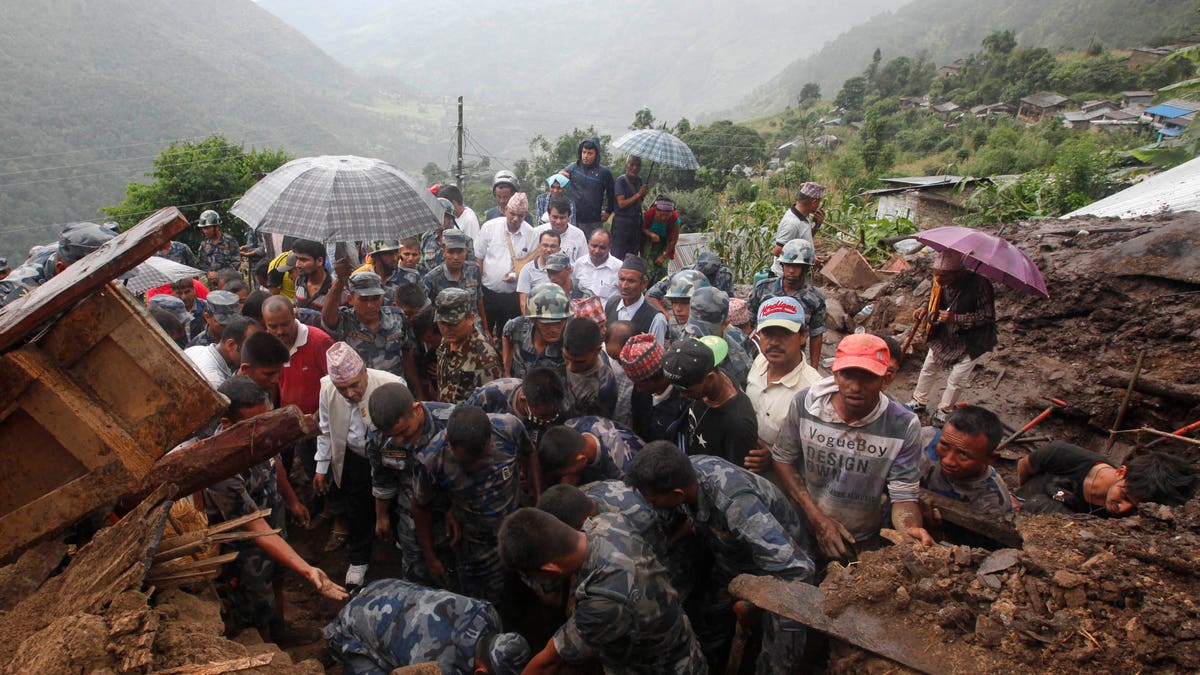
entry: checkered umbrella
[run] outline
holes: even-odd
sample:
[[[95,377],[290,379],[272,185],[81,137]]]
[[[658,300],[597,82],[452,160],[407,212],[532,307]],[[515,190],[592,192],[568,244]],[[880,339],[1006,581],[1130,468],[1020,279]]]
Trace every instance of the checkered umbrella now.
[[[273,171],[252,187],[231,207],[230,212],[257,230],[294,236],[320,242],[342,242],[405,238],[433,229],[441,224],[443,211],[436,198],[415,179],[392,165],[381,160],[354,156],[321,156],[296,159]]]
[[[641,129],[627,133],[617,140],[613,147],[627,154],[639,157],[643,160],[661,163],[674,167],[693,170],[701,168],[691,150],[683,141],[666,131],[650,129]]]
[[[136,294],[143,293],[151,289],[185,279],[196,278],[205,274],[202,270],[156,255],[147,259],[128,273],[124,278],[127,289]]]

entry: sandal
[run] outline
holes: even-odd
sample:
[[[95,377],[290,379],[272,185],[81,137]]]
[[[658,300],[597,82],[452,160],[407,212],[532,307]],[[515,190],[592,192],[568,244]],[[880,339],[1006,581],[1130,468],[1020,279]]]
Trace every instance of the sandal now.
[[[331,552],[340,548],[346,544],[349,532],[341,531],[335,529],[331,534],[324,547],[324,552]]]

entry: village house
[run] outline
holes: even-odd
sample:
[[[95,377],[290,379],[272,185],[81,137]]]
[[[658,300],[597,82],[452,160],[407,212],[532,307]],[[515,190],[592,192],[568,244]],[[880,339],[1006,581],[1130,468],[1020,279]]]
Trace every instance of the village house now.
[[[1131,91],[1125,91],[1121,92],[1122,98],[1121,108],[1127,108],[1134,106],[1147,106],[1151,105],[1155,96],[1155,92],[1143,90],[1135,90]]]
[[[1046,115],[1056,113],[1064,109],[1070,102],[1068,98],[1054,92],[1041,91],[1020,99],[1020,106],[1017,113],[1018,118],[1028,122],[1035,123],[1040,122]]]
[[[938,175],[934,176],[899,177],[880,179],[890,187],[867,191],[861,194],[876,199],[876,218],[905,218],[915,222],[922,229],[955,225],[958,218],[968,211],[964,204],[978,188],[991,181],[987,178],[966,178],[955,175]]]
[[[1200,102],[1188,101],[1180,99],[1172,99],[1164,103],[1153,106],[1144,110],[1141,118],[1143,122],[1152,125],[1159,133],[1160,138],[1165,137],[1174,137],[1179,135],[1192,123],[1196,111],[1200,109]]]
[[[942,66],[936,72],[937,77],[941,78],[958,74],[965,64],[965,60],[960,58],[948,65]]]
[[[950,122],[952,118],[957,117],[956,113],[962,110],[962,107],[956,103],[948,101],[931,106],[931,110],[937,114],[944,122]]]
[[[1011,105],[1001,102],[983,105],[978,105],[970,108],[970,113],[977,118],[981,119],[985,118],[1015,115],[1016,110]]]

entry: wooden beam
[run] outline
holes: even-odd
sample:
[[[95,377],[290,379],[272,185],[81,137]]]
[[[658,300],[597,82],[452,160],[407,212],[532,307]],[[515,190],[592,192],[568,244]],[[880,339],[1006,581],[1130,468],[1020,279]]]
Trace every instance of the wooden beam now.
[[[825,595],[821,589],[803,582],[743,574],[734,578],[728,589],[734,597],[748,601],[764,610],[792,619],[821,632],[921,672],[933,674],[945,672],[946,663],[969,663],[979,659],[972,654],[972,649],[960,641],[944,643],[932,635],[915,632],[901,621],[877,617],[865,609],[850,604],[836,616],[829,616],[823,610]],[[952,652],[955,657],[946,660]]]
[[[1191,405],[1200,404],[1200,386],[1181,384],[1145,375],[1141,375],[1134,384],[1133,389],[1141,393],[1177,401]],[[1116,370],[1110,368],[1100,375],[1099,382],[1103,385],[1116,388],[1126,388],[1132,379],[1132,373]]]
[[[177,234],[189,226],[188,220],[174,207],[167,207],[151,215],[129,230],[119,235],[52,278],[22,298],[0,308],[0,351],[6,350],[25,338],[28,334],[63,310],[90,296],[111,280],[130,270],[158,251]]]
[[[928,499],[931,505],[939,509],[943,521],[953,524],[976,533],[1008,548],[1023,548],[1023,539],[1015,527],[1000,516],[986,514],[965,504],[948,498],[942,495],[923,489],[921,493],[922,499]]]
[[[317,424],[293,404],[243,421],[213,436],[177,450],[162,457],[132,492],[120,499],[123,507],[136,503],[162,483],[175,483],[181,494],[190,494],[234,475],[268,459],[306,438],[315,437],[319,431]]]

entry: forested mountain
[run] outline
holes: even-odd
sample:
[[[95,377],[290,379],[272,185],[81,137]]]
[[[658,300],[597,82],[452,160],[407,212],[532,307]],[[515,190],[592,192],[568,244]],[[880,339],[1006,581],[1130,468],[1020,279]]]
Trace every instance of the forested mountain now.
[[[844,0],[835,3],[818,0],[656,0],[520,1],[468,0],[451,3],[386,2],[382,0],[261,0],[262,5],[305,33],[335,58],[363,73],[393,75],[426,92],[450,96],[463,94],[473,101],[567,119],[583,125],[605,121],[601,115],[627,121],[638,108],[649,106],[659,118],[674,119],[728,107],[792,59],[814,52],[826,39],[880,12],[903,5],[909,0]]]
[[[805,82],[817,82],[826,97],[832,97],[846,79],[859,73],[876,48],[881,50],[884,61],[902,55],[917,57],[921,55],[941,66],[976,49],[984,37],[997,30],[1013,30],[1021,45],[1053,50],[1083,50],[1095,41],[1110,49],[1157,44],[1177,37],[1200,25],[1200,0],[1006,0],[1000,3],[987,0],[917,0],[901,8],[877,16],[829,41],[818,53],[795,60],[745,99],[732,114],[742,118],[773,112],[795,103]]]
[[[168,0],[40,0],[0,3],[0,256],[21,259],[29,245],[52,239],[58,230],[51,224],[98,217],[97,208],[121,201],[126,183],[141,179],[154,156],[173,139],[202,137],[221,131],[232,141],[262,148],[283,148],[294,154],[351,153],[375,155],[416,171],[433,156],[426,139],[449,135],[439,120],[401,93],[387,96],[315,47],[307,38],[249,0],[215,0],[175,2]]]

